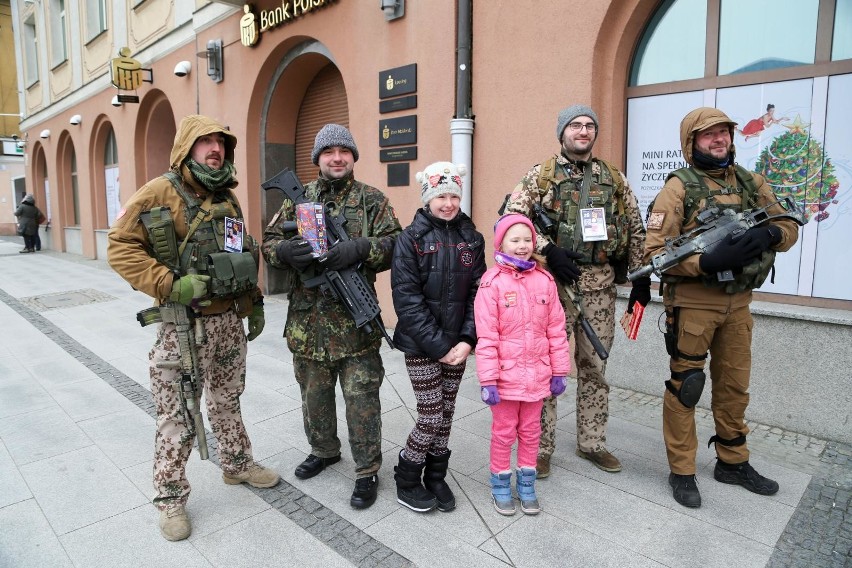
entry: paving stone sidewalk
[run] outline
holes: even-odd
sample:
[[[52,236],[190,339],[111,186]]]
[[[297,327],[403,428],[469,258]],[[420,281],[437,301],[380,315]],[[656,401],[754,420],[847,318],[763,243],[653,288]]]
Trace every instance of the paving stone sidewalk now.
[[[573,457],[573,384],[560,400],[554,475],[538,484],[544,513],[536,517],[500,517],[489,505],[487,482],[487,445],[490,416],[478,400],[473,359],[463,382],[451,444],[454,451],[450,477],[460,503],[456,513],[416,515],[396,503],[391,468],[417,413],[400,353],[383,349],[387,376],[382,392],[385,446],[379,500],[369,511],[357,512],[347,506],[354,472],[345,437],[345,421],[340,421],[345,459],[311,481],[296,480],[291,471],[309,450],[301,430],[298,390],[280,334],[287,301],[275,296],[267,302],[267,330],[250,348],[249,383],[243,407],[257,459],[281,472],[285,480],[276,489],[224,489],[216,475],[215,439],[209,435],[210,463],[192,459],[188,470],[194,489],[190,510],[197,534],[185,543],[166,543],[157,535],[155,513],[150,504],[150,466],[154,411],[146,379],[146,359],[151,333],[123,323],[132,312],[148,305],[145,296],[131,291],[101,262],[53,252],[18,256],[15,242],[0,240],[0,317],[11,334],[0,349],[0,552],[0,566],[144,566],[165,558],[191,566],[319,565],[392,566],[557,566],[852,566],[852,447],[750,422],[749,446],[758,469],[779,479],[783,490],[773,498],[758,497],[712,481],[712,450],[699,450],[699,484],[706,503],[700,510],[686,511],[673,502],[665,480],[665,457],[660,434],[661,398],[620,388],[612,388],[610,441],[626,467],[620,475],[604,474]],[[99,484],[107,475],[133,496],[126,504],[94,503],[90,508],[102,510],[81,525],[68,516],[76,498],[47,489],[49,484],[68,485],[75,462],[82,460]],[[96,428],[104,424],[122,424],[113,434],[136,451],[120,450]],[[712,415],[700,408],[697,413],[699,436],[713,432]],[[42,434],[65,428],[56,440],[33,441],[23,424]],[[25,534],[43,536],[34,546],[22,541]],[[130,547],[123,540],[132,526],[136,543]],[[87,476],[77,492],[90,496]],[[108,392],[119,395],[128,406],[119,405]],[[121,430],[128,421],[139,426]]]

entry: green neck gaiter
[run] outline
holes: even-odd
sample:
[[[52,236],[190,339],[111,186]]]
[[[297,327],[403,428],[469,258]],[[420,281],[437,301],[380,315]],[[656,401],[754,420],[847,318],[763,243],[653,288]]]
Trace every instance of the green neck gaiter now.
[[[221,169],[215,170],[205,165],[197,163],[191,158],[187,158],[185,163],[193,176],[198,182],[212,192],[227,188],[231,185],[236,174],[236,170],[233,164],[229,161],[225,161]]]

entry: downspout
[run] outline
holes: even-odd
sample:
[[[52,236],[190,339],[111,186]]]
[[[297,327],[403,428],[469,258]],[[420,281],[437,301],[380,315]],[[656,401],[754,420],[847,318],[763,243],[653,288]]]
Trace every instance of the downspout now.
[[[458,0],[457,5],[456,90],[455,113],[450,125],[452,161],[455,164],[466,164],[467,172],[463,177],[463,186],[465,190],[462,197],[461,208],[466,214],[471,215],[472,175],[472,139],[474,128],[471,93],[471,60],[472,26],[472,0]]]

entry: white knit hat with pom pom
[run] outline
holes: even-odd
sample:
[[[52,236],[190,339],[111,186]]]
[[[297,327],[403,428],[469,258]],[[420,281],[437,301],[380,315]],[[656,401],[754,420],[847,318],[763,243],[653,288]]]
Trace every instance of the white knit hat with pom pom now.
[[[421,184],[421,199],[424,205],[428,204],[430,200],[439,195],[448,194],[456,195],[462,198],[462,176],[466,174],[467,170],[466,165],[462,164],[456,165],[450,162],[437,162],[428,166],[424,171],[416,173],[415,177],[417,182]]]

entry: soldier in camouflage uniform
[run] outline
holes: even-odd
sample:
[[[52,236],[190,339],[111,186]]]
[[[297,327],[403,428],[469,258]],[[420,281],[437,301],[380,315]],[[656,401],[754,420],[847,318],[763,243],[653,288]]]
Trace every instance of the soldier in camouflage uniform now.
[[[233,161],[237,138],[225,127],[210,117],[190,114],[181,121],[170,156],[171,171],[148,182],[129,198],[108,233],[108,260],[113,269],[135,288],[154,298],[158,304],[175,303],[189,306],[202,325],[204,341],[197,346],[198,390],[203,389],[209,422],[217,441],[224,483],[231,485],[245,482],[255,487],[272,487],[281,480],[277,473],[254,462],[251,445],[241,416],[240,397],[245,389],[247,342],[259,336],[264,326],[263,298],[257,283],[258,243],[245,233],[242,252],[224,250],[225,218],[242,221],[242,211],[233,190],[237,183]],[[175,323],[160,323],[156,341],[149,354],[151,389],[157,412],[153,475],[162,536],[171,541],[186,539],[192,531],[185,507],[191,488],[184,471],[195,439],[175,385],[181,379],[180,350]],[[227,282],[219,278],[209,259],[234,264]],[[160,220],[158,231],[149,231],[152,217]],[[245,334],[242,319],[248,317],[249,335]],[[178,256],[177,242],[186,244]]]
[[[571,287],[582,299],[585,317],[608,351],[614,340],[616,284],[626,282],[627,267],[641,267],[645,232],[636,200],[623,175],[616,167],[591,155],[598,128],[598,117],[587,105],[572,105],[558,114],[556,133],[562,147],[560,154],[530,169],[508,198],[505,211],[520,213],[535,219],[534,205],[539,205],[555,227],[550,234],[538,233],[536,251],[546,257],[548,267],[559,283],[561,297],[566,308],[566,325],[568,337],[574,337],[577,378],[576,414],[577,455],[592,462],[603,471],[619,472],[622,464],[606,449],[606,431],[609,387],[605,378],[605,362],[598,357],[571,309],[564,289]],[[538,478],[550,475],[550,459],[555,448],[556,398],[552,396],[545,399],[542,415],[542,429],[537,466]],[[577,209],[602,208],[605,216],[607,240],[584,242]],[[650,277],[634,281],[628,304],[630,312],[636,300],[644,307],[650,300]],[[579,203],[586,175],[588,197],[585,203]]]
[[[370,333],[358,328],[340,301],[313,288],[305,288],[303,281],[326,269],[337,270],[359,265],[372,286],[377,272],[389,269],[396,237],[402,230],[393,209],[382,192],[354,179],[353,169],[359,155],[349,129],[331,123],[318,131],[311,159],[320,169],[320,177],[305,186],[306,197],[311,201],[333,204],[335,216],[341,208],[347,222],[345,228],[351,239],[332,245],[325,256],[314,258],[310,243],[293,231],[285,231],[282,224],[295,219],[294,203],[286,199],[265,230],[262,247],[263,254],[269,266],[290,271],[289,307],[284,333],[293,358],[295,376],[301,390],[304,427],[313,452],[296,468],[295,475],[303,480],[312,477],[329,465],[339,461],[341,444],[337,434],[335,386],[339,377],[345,402],[350,446],[356,466],[356,485],[350,503],[355,508],[367,508],[376,500],[379,469],[381,465],[381,412],[379,396],[384,370],[379,351],[382,335],[375,325]]]

